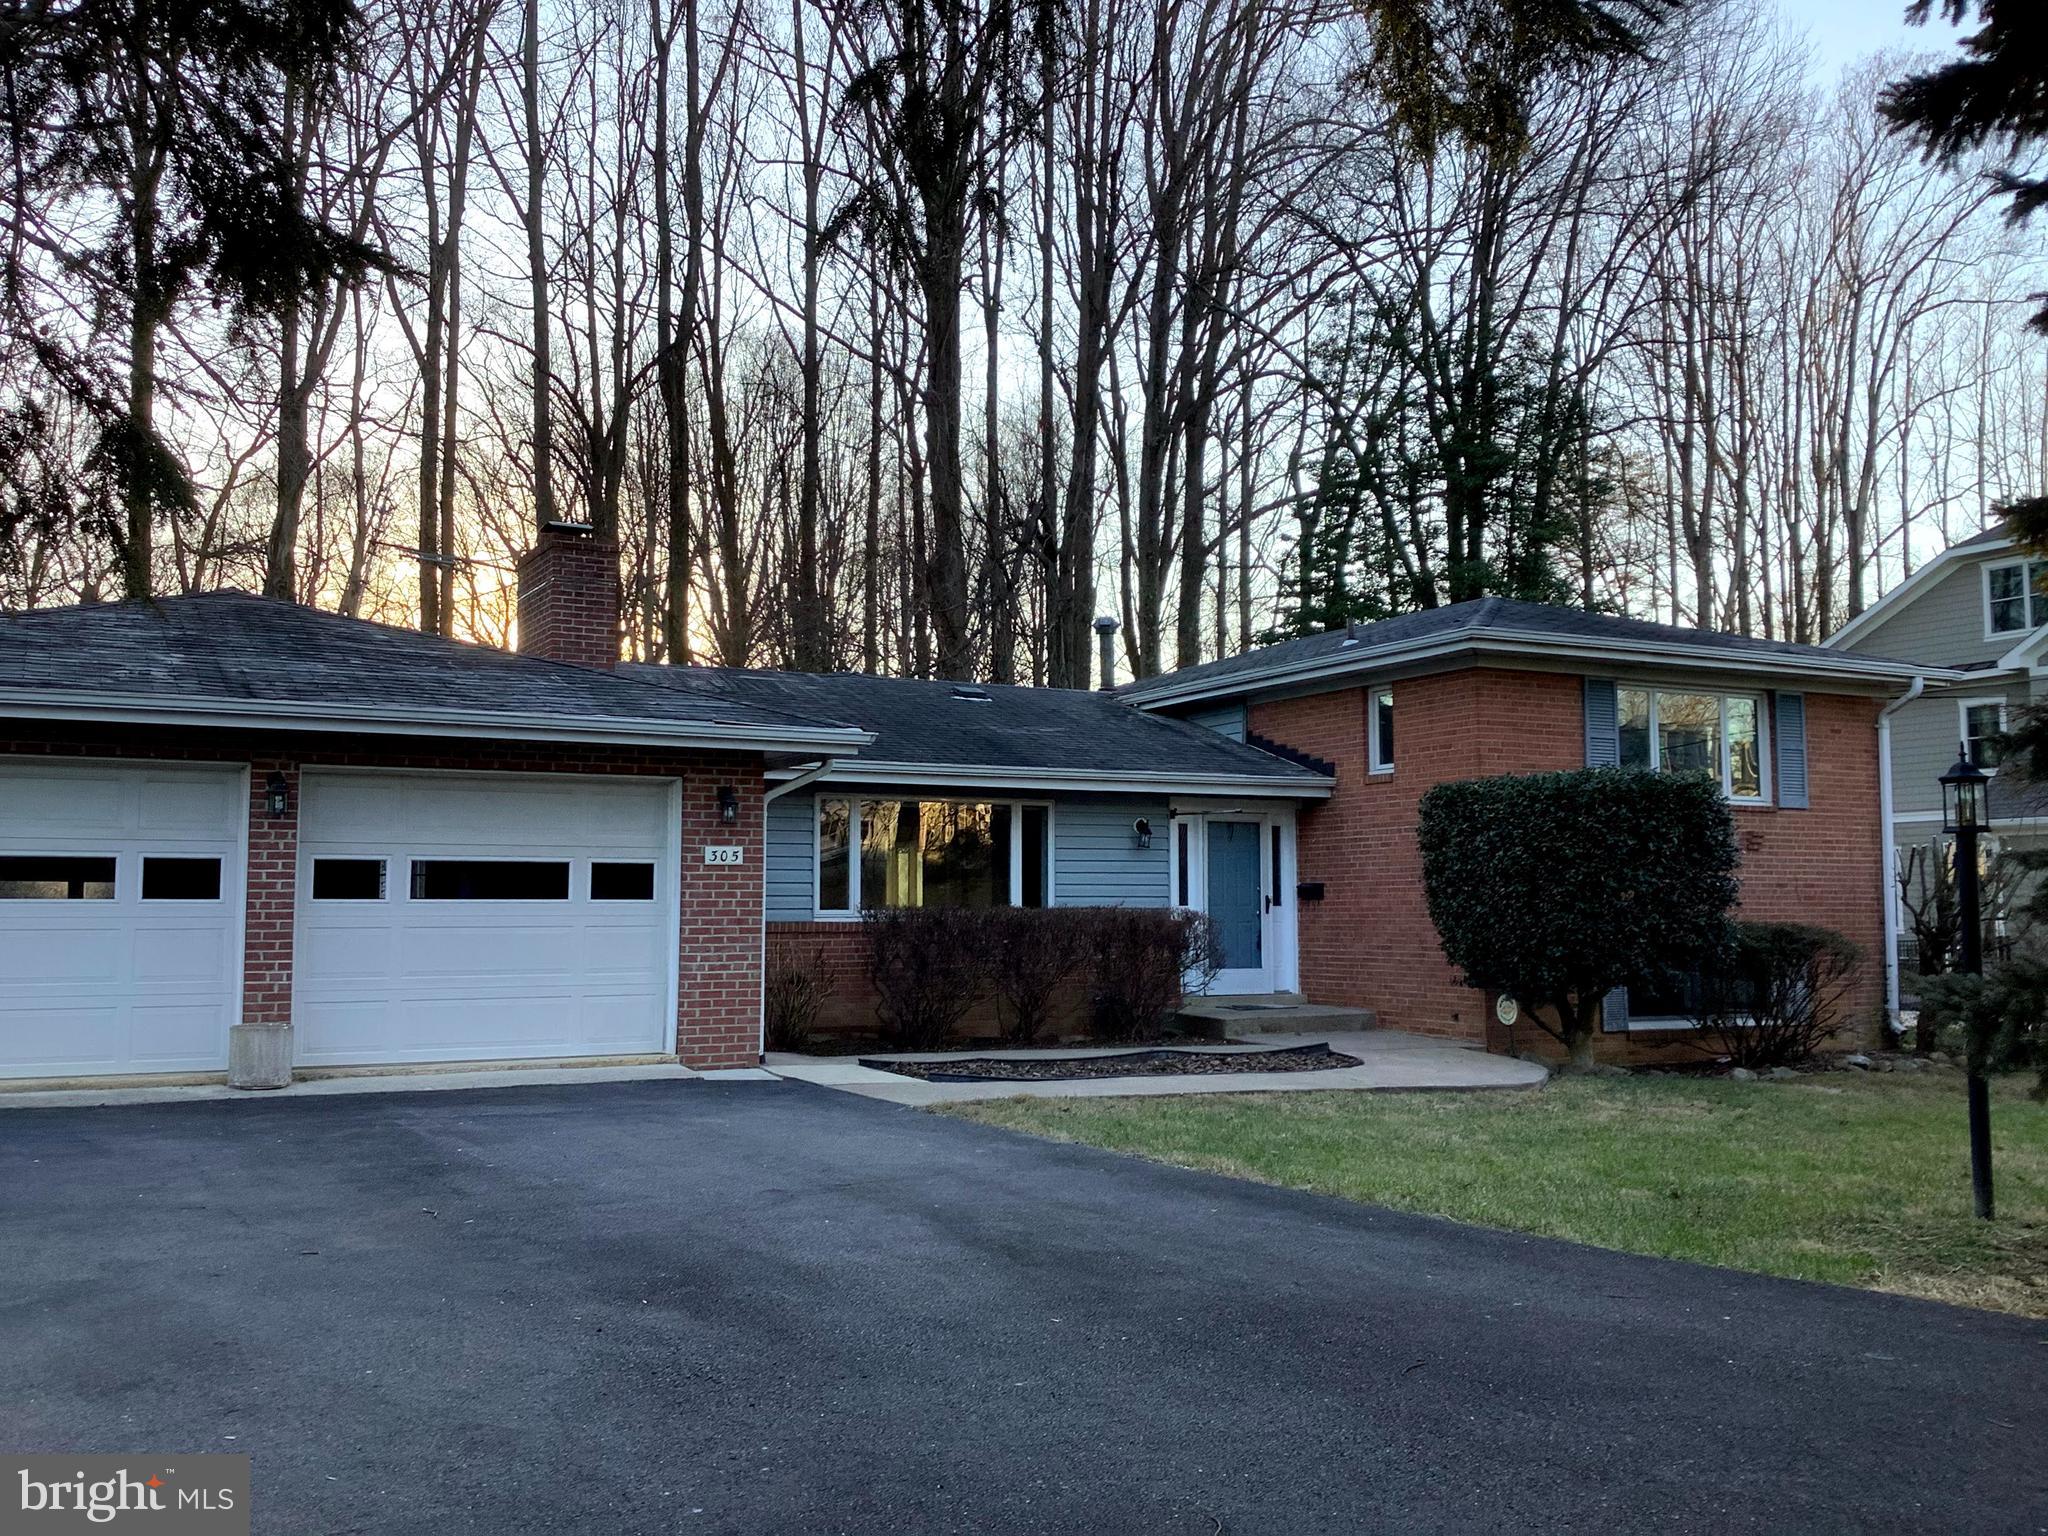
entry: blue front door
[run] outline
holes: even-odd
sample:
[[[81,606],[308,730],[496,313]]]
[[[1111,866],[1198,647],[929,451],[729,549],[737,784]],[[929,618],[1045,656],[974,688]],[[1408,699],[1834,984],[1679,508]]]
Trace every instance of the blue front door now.
[[[1208,912],[1217,927],[1221,953],[1220,983],[1240,989],[1265,990],[1265,895],[1262,878],[1264,828],[1261,822],[1211,819],[1207,828],[1206,899]]]

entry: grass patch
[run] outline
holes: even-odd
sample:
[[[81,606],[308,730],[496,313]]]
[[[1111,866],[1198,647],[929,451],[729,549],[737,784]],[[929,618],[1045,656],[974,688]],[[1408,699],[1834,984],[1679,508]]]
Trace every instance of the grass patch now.
[[[962,1118],[1186,1166],[1505,1229],[1570,1239],[1612,1249],[1871,1288],[2048,1318],[2048,1107],[2027,1099],[2028,1076],[1994,1083],[1993,1122],[1999,1220],[1984,1224],[1971,1217],[1963,1079],[1953,1072],[1908,1075],[1833,1073],[1782,1083],[1679,1078],[1559,1079],[1534,1092],[1373,1094],[1329,1093],[1112,1099],[1006,1100],[945,1107]]]

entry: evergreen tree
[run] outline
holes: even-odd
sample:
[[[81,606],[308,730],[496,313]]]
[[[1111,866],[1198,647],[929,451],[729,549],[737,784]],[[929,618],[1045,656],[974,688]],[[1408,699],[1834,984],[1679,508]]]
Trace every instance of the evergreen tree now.
[[[127,597],[150,596],[152,547],[159,518],[190,513],[194,498],[183,467],[157,428],[159,338],[180,304],[201,296],[240,317],[273,314],[313,284],[379,264],[377,255],[310,216],[294,198],[281,112],[288,86],[304,97],[329,87],[355,21],[349,0],[84,0],[58,8],[26,0],[0,0],[0,103],[12,147],[0,203],[11,236],[0,279],[10,329],[36,371],[96,422],[97,436],[75,510],[113,545]],[[37,440],[32,422],[0,436],[0,447]],[[20,482],[19,466],[7,465],[0,478]]]

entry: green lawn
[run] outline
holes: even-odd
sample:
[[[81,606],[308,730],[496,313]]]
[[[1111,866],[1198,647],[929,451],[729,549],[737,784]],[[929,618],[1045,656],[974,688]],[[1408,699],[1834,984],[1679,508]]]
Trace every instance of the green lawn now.
[[[1239,1096],[999,1101],[954,1106],[946,1111],[990,1124],[1390,1207],[1642,1253],[1886,1290],[2048,1317],[2048,1107],[2027,1099],[2028,1076],[1996,1083],[1993,1110],[1999,1220],[1981,1224],[1970,1216],[1963,1078],[1951,1071],[1918,1075],[1830,1073],[1784,1083],[1667,1077],[1556,1080],[1537,1091],[1451,1094],[1299,1093]]]

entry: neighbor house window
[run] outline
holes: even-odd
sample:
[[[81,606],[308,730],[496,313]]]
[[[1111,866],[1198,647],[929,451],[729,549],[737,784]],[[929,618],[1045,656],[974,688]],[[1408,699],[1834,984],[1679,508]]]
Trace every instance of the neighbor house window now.
[[[1996,768],[2000,759],[2000,740],[2006,728],[2004,701],[1996,699],[1960,700],[1961,737],[1969,762],[1984,769]]]
[[[936,800],[861,800],[821,799],[818,803],[818,910],[842,914],[883,907],[938,907],[1046,906],[1050,896],[1050,807],[1043,804],[963,802]]]
[[[1703,693],[1624,688],[1617,693],[1620,760],[1622,766],[1662,771],[1703,773],[1717,780],[1731,799],[1757,801],[1765,797],[1761,700],[1756,695]]]
[[[113,856],[0,855],[0,900],[111,900],[115,898],[116,860]]]
[[[1375,773],[1391,773],[1394,767],[1394,714],[1393,693],[1390,688],[1373,691],[1370,697],[1370,770]]]
[[[2015,633],[2033,629],[2048,621],[2048,560],[2029,560],[1990,565],[1985,568],[1987,631],[1992,634]]]

